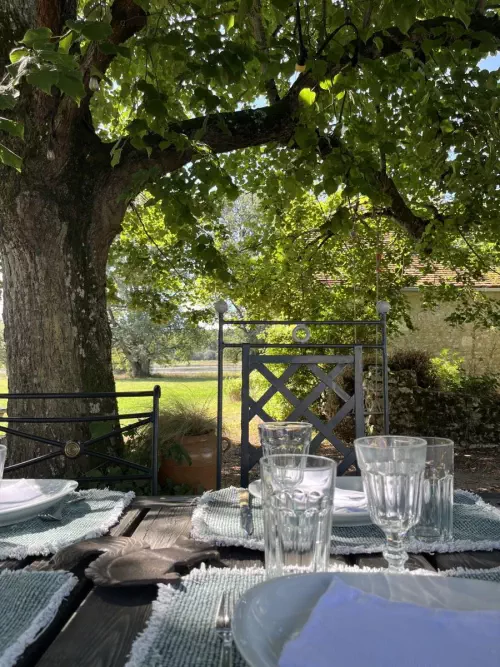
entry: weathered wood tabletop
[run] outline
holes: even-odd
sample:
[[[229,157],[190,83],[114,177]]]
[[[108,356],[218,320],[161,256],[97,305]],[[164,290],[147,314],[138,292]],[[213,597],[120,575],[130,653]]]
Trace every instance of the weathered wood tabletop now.
[[[30,646],[18,662],[18,666],[54,667],[65,665],[73,667],[116,667],[124,665],[134,640],[144,628],[149,618],[152,603],[156,596],[156,586],[149,585],[131,588],[111,588],[95,587],[84,577],[83,569],[76,573],[80,581],[68,599],[63,603],[57,616],[49,627],[34,644]],[[153,548],[164,548],[173,545],[179,536],[188,536],[190,529],[190,521],[193,508],[193,498],[160,496],[137,498],[110,533],[114,535],[133,536],[147,542]],[[478,569],[500,567],[500,550],[440,554],[411,555],[408,565],[412,569],[444,570],[459,567]],[[224,566],[235,568],[263,564],[263,553],[242,548],[220,548],[221,561]],[[370,567],[386,567],[382,555],[370,555],[340,556],[332,557],[331,561]],[[45,561],[31,558],[23,561],[0,561],[0,569],[7,568],[16,569],[30,565],[35,568]],[[500,508],[500,494],[482,494],[486,501]]]

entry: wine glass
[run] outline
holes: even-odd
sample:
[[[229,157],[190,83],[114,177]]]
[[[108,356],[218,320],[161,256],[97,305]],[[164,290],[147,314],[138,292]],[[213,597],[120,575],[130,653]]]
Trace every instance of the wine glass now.
[[[421,517],[423,478],[425,467],[427,443],[423,438],[404,436],[373,436],[354,440],[358,464],[361,470],[370,516],[373,522],[384,531],[387,541],[383,554],[388,563],[390,572],[403,572],[408,556],[403,546],[403,541],[409,529],[416,525]]]

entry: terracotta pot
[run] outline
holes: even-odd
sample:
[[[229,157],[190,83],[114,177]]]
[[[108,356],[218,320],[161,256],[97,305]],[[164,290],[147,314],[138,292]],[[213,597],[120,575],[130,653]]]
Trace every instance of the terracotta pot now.
[[[158,478],[160,485],[165,485],[167,478],[177,485],[187,484],[196,492],[200,486],[207,490],[216,488],[217,462],[217,442],[215,433],[198,436],[184,436],[179,441],[191,459],[191,466],[185,461],[179,463],[171,459],[163,459],[159,469]]]

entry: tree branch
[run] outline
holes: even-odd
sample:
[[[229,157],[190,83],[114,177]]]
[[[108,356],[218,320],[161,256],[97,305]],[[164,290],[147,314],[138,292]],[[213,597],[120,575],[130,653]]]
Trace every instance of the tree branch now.
[[[375,179],[378,181],[381,191],[391,199],[391,206],[383,211],[385,215],[391,218],[407,231],[410,237],[420,241],[426,228],[430,221],[415,215],[405,201],[394,182],[386,173],[379,171],[374,174]]]
[[[262,11],[261,0],[253,0],[252,11],[251,9],[250,17],[253,29],[254,37],[261,51],[267,54],[268,52],[268,41],[262,17]],[[280,97],[274,79],[268,79],[265,84],[266,91],[269,103],[274,104],[280,100]],[[263,74],[265,75],[267,70],[267,65],[263,62],[262,67]]]
[[[51,29],[54,35],[58,35],[62,33],[63,28],[67,20],[75,17],[77,12],[77,0],[36,0],[35,23],[36,27],[47,27]]]
[[[133,0],[114,0],[111,9],[111,23],[112,33],[108,40],[111,44],[120,45],[139,32],[147,25],[147,13]],[[84,78],[84,83],[88,89],[88,84],[90,77],[90,70],[94,67],[104,74],[115,56],[111,54],[104,54],[99,48],[98,43],[92,43],[87,53],[82,66]],[[89,91],[89,98],[92,92]]]
[[[170,124],[170,130],[205,143],[215,154],[271,143],[288,144],[293,137],[299,118],[299,92],[305,88],[313,88],[318,95],[323,93],[310,71],[305,71],[293,84],[285,97],[278,102],[262,108],[242,110],[230,113],[218,113]],[[358,48],[359,57],[375,60],[399,53],[410,44],[417,50],[425,39],[432,38],[432,29],[462,23],[457,19],[446,16],[433,19],[417,21],[405,35],[397,28],[376,32],[366,43],[360,42],[357,38],[350,43]],[[122,153],[122,162],[114,169],[116,177],[130,184],[138,171],[157,169],[159,173],[175,171],[196,157],[196,148],[191,148],[181,152],[172,147],[160,151],[161,137],[150,136],[147,140],[152,150],[149,159],[145,151],[134,150],[127,141]],[[430,221],[414,214],[398,190],[393,180],[380,170],[368,175],[390,199],[392,205],[384,212],[394,219],[414,238],[420,238]],[[475,39],[474,32],[485,31],[500,40],[500,17],[474,14],[469,29],[471,42]],[[351,61],[346,47],[346,54],[336,63],[330,65],[326,75],[332,77]],[[326,155],[333,146],[339,147],[340,141],[335,137],[320,139],[319,152]],[[458,39],[463,42],[468,36],[463,34],[455,38],[451,30],[446,40],[446,45],[450,45]],[[375,38],[382,39],[381,49],[377,45]],[[319,51],[326,47],[323,43]]]

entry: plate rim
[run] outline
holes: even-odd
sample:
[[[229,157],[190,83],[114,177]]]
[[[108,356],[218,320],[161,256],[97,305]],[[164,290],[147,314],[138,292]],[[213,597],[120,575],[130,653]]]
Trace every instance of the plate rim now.
[[[20,481],[23,479],[28,482],[35,482],[44,481],[55,482],[59,481],[64,483],[59,491],[55,492],[50,498],[45,495],[29,500],[22,504],[19,504],[14,507],[2,508],[0,506],[0,519],[7,514],[15,513],[34,508],[52,501],[56,502],[61,497],[63,497],[74,491],[78,486],[78,482],[75,480],[67,480],[60,478],[51,479],[47,478],[38,479],[34,478],[20,478],[19,480],[9,479],[1,480],[0,485],[4,481],[11,482]]]
[[[337,575],[348,584],[356,586],[350,580],[364,576],[368,578],[378,578],[382,580],[397,576],[413,582],[416,588],[419,588],[419,583],[433,581],[439,585],[448,586],[455,590],[457,584],[461,583],[473,587],[490,591],[492,583],[500,593],[500,583],[474,579],[434,575],[412,574],[410,572],[396,575],[385,572],[365,572],[361,570],[356,572],[331,571],[325,572],[291,574],[265,580],[245,591],[238,601],[233,615],[232,628],[234,641],[243,658],[248,662],[249,667],[255,667],[256,663],[251,661],[256,655],[248,655],[246,650],[249,644],[242,642],[238,627],[240,617],[243,622],[244,614],[243,609],[249,604],[248,595],[254,597],[257,591],[272,585],[286,585],[286,581],[301,578],[306,578],[310,579],[328,576],[331,580]],[[481,596],[470,595],[473,601],[479,600]],[[481,611],[479,607],[469,611]],[[428,605],[422,604],[426,608],[433,608]],[[498,608],[500,611],[500,598]],[[272,667],[277,667],[277,663]]]
[[[373,523],[368,510],[361,512],[349,512],[343,511],[337,512],[333,511],[333,526],[343,527],[360,526],[371,526]],[[253,492],[251,487],[255,488],[255,487],[258,482],[260,488],[261,480],[259,478],[249,483],[248,489],[251,496],[260,502],[261,498],[261,494],[257,495]],[[353,475],[349,476],[336,477],[336,488],[338,481],[346,479],[362,479],[361,475]]]

